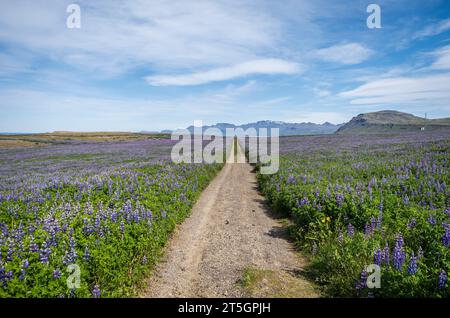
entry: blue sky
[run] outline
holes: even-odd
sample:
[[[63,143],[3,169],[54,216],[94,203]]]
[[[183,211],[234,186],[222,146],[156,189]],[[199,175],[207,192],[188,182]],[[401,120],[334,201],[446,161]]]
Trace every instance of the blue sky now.
[[[190,126],[196,119],[208,124],[219,122],[243,123],[266,119],[293,122],[346,122],[358,113],[388,109],[403,111],[423,116],[426,111],[430,118],[450,117],[450,1],[354,1],[288,1],[211,1],[164,0],[152,1],[78,1],[81,11],[81,29],[70,29],[66,27],[68,1],[1,1],[0,8],[0,132],[42,132],[60,130],[85,131],[133,131],[171,129]],[[371,2],[381,5],[381,29],[370,29],[366,27],[367,7]]]

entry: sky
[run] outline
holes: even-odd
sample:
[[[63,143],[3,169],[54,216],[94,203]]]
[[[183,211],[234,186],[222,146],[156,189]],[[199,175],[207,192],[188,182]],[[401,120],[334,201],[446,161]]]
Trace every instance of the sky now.
[[[343,123],[360,113],[389,109],[402,111],[429,118],[450,117],[450,1],[440,0],[331,1],[317,0],[306,1],[188,0],[115,0],[78,1],[80,12],[80,28],[67,28],[69,1],[39,0],[0,1],[0,132],[99,131],[151,131],[188,127],[197,119],[208,125],[220,122],[239,124],[264,120],[295,122]],[[381,7],[381,28],[368,29],[366,22],[369,15],[366,10],[371,2]]]

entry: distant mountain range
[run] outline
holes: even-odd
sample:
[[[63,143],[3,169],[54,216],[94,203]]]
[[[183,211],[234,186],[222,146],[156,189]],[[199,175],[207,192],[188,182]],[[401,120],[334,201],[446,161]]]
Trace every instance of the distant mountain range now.
[[[229,123],[219,123],[208,126],[203,126],[203,130],[210,128],[217,128],[225,135],[227,127],[235,129],[240,128],[246,130],[249,128],[254,128],[258,131],[259,128],[278,128],[281,136],[306,135],[335,134],[359,134],[382,133],[423,130],[450,129],[450,118],[430,119],[426,119],[402,112],[389,110],[374,112],[360,114],[352,118],[349,122],[342,124],[333,124],[329,122],[318,124],[309,122],[295,123],[291,123],[280,121],[265,120],[241,125],[236,125]],[[171,134],[172,130],[164,130],[158,133]],[[192,134],[194,130],[194,126],[186,127]],[[157,133],[157,132],[144,131],[140,133]]]
[[[224,135],[227,128],[232,128],[234,129],[241,128],[246,131],[249,128],[253,128],[257,130],[257,131],[261,128],[278,128],[280,136],[303,135],[331,134],[337,131],[341,126],[326,122],[322,124],[317,124],[308,122],[306,123],[290,123],[279,121],[274,121],[266,120],[262,121],[240,125],[236,125],[228,123],[218,123],[214,125],[208,126],[203,126],[204,131],[209,128],[218,128]],[[189,126],[187,129],[192,133],[194,129],[194,126]]]
[[[336,132],[338,134],[359,134],[382,133],[408,131],[429,130],[446,129],[450,128],[450,118],[428,119],[415,116],[411,114],[389,110],[360,114],[358,116],[354,117],[347,123],[341,126]]]

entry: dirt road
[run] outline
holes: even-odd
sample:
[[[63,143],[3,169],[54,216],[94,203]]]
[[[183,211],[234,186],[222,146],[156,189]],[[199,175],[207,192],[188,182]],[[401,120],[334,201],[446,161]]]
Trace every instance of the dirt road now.
[[[165,251],[165,257],[157,266],[153,275],[148,281],[148,286],[142,293],[141,297],[237,297],[250,296],[265,297],[282,296],[291,297],[317,297],[317,293],[311,284],[298,274],[304,265],[304,261],[293,249],[292,245],[285,238],[283,227],[271,214],[267,208],[263,197],[258,193],[255,175],[250,165],[245,163],[227,163],[219,174],[204,191],[195,205],[191,215],[176,230]],[[237,284],[242,278],[244,269],[251,269],[244,272],[251,274],[249,289]],[[237,156],[243,156],[239,148]]]

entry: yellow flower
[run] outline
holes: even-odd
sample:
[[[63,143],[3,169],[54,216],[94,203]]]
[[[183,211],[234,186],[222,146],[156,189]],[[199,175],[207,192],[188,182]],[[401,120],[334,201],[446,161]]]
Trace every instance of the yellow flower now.
[[[326,219],[327,218],[322,218],[321,222],[322,220],[322,223],[325,223]]]
[[[326,218],[327,222],[331,222],[331,218],[329,217]]]

